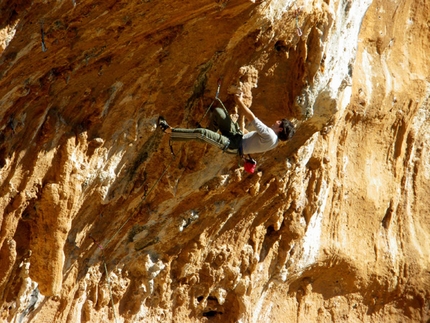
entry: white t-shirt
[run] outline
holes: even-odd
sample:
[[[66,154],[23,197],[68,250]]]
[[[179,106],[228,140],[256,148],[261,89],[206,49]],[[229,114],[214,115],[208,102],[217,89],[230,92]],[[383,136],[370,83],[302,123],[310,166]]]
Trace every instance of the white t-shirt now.
[[[273,149],[278,145],[278,137],[276,133],[269,127],[262,123],[259,119],[255,118],[250,124],[252,125],[255,130],[243,135],[242,144],[243,154],[247,154],[260,153]]]

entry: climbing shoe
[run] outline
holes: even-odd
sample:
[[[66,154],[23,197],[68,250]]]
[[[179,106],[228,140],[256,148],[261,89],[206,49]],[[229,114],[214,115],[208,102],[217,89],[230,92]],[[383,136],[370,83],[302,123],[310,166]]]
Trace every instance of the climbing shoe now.
[[[162,116],[159,116],[157,123],[159,129],[160,128],[164,133],[169,127],[170,129],[170,127],[166,121]]]

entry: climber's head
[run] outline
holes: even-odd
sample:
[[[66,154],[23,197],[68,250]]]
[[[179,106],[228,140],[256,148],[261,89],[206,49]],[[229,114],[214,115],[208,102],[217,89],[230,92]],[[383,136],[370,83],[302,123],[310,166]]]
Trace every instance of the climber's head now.
[[[272,128],[278,136],[278,140],[285,141],[291,139],[295,133],[295,128],[293,124],[288,120],[287,119],[283,119],[281,120],[277,120],[272,126]]]

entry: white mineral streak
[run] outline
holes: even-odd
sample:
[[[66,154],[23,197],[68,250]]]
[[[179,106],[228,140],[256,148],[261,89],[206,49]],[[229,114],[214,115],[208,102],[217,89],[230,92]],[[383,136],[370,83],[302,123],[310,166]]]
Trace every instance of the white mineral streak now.
[[[16,31],[16,28],[19,22],[19,20],[18,20],[11,26],[7,26],[0,30],[0,53],[7,47],[12,40],[15,35]]]
[[[324,110],[324,115],[329,108],[332,113],[339,110],[338,98],[345,89],[351,85],[351,75],[356,56],[358,36],[364,15],[372,2],[371,0],[364,1],[350,1],[340,2],[330,1],[328,13],[329,17],[329,25],[324,26],[320,31],[321,40],[320,44],[321,48],[321,58],[325,57],[323,71],[318,71],[308,87],[303,90],[302,94],[298,99],[297,103],[301,106],[303,114],[308,118],[312,117],[315,113],[319,116]],[[342,102],[340,106],[345,107],[347,102]],[[322,111],[317,111],[322,107]]]
[[[304,237],[303,238],[303,254],[297,265],[298,270],[302,270],[311,265],[316,264],[320,250],[320,240],[322,232],[322,226],[323,216],[328,197],[329,191],[327,183],[324,180],[320,192],[317,192],[318,195],[317,202],[319,206],[316,212],[312,216]]]

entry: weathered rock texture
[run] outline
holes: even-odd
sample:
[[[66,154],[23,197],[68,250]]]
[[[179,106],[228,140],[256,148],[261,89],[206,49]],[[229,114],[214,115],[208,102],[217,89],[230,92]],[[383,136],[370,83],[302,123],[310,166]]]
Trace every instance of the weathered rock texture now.
[[[430,183],[430,56],[430,0],[249,1],[93,0],[31,1],[12,0],[0,2],[0,321],[11,322],[430,322]],[[258,174],[245,174],[236,157],[201,143],[174,143],[175,159],[171,156],[168,139],[154,124],[161,113],[173,126],[192,127],[201,119],[214,96],[220,76],[223,80],[220,97],[233,113],[235,104],[226,90],[232,85],[241,86],[255,114],[268,124],[284,116],[297,120],[298,130],[294,139],[275,150],[258,156]]]

